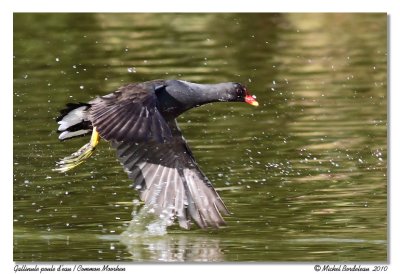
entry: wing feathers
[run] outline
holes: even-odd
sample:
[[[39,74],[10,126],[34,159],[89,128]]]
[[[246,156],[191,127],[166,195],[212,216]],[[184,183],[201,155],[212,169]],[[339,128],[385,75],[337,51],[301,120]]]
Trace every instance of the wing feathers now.
[[[190,218],[201,228],[214,227],[218,227],[225,224],[221,214],[227,214],[228,212],[222,201],[208,180],[197,166],[194,161],[183,140],[184,139],[175,139],[176,143],[143,143],[113,142],[113,146],[117,148],[117,155],[130,177],[134,182],[134,188],[138,189],[140,193],[140,197],[147,205],[153,209],[154,213],[159,216],[166,216],[172,220],[176,218],[181,227],[187,229],[190,227]]]
[[[142,142],[153,141],[161,143],[172,139],[172,134],[166,121],[157,108],[156,103],[157,98],[153,90],[148,86],[146,90],[140,85],[129,85],[122,88],[118,91],[112,94],[94,99],[90,103],[92,106],[90,110],[90,119],[102,138],[108,140],[138,142]]]
[[[220,213],[227,214],[226,208],[211,184],[198,167],[174,120],[166,120],[157,107],[157,99],[153,85],[149,86],[141,84],[131,84],[121,88],[116,92],[90,101],[89,119],[97,130],[102,138],[110,141],[117,150],[117,155],[129,177],[133,182],[133,187],[139,191],[141,199],[159,215],[163,215],[172,220],[176,218],[180,226],[184,228],[190,228],[190,219],[202,228],[211,227],[217,227],[225,223]]]
[[[133,108],[134,109],[130,109],[125,113],[120,112],[122,111],[115,113],[115,117],[110,117],[105,123],[105,124],[110,123],[107,127],[103,129],[107,137],[114,136],[120,134],[121,136],[125,136],[127,131],[129,131],[131,126],[130,119],[135,116],[135,114],[139,112],[138,110]],[[113,123],[114,119],[118,123]]]

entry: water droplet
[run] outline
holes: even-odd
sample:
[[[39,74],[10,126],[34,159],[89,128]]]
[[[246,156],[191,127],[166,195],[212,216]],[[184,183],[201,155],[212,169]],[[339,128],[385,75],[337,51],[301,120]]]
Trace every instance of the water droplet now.
[[[134,67],[130,67],[127,69],[128,73],[136,73],[136,68]]]

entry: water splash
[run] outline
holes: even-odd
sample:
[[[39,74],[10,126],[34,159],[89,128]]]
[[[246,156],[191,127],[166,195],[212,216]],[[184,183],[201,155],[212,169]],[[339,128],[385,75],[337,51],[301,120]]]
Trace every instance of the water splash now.
[[[146,261],[153,262],[157,261],[164,262],[224,262],[224,256],[220,247],[220,239],[217,237],[210,237],[210,235],[204,235],[200,232],[192,231],[172,230],[167,234],[167,228],[173,224],[173,218],[168,214],[161,213],[159,216],[154,213],[158,210],[146,205],[140,206],[139,202],[134,203],[134,208],[132,214],[132,219],[127,229],[120,235],[119,240],[126,248],[130,255],[129,258],[133,261]]]
[[[134,208],[132,212],[132,219],[126,231],[121,234],[121,237],[135,238],[140,237],[162,236],[167,234],[167,227],[173,225],[173,217],[169,214],[161,214],[157,216],[154,212],[157,212],[156,205],[143,205],[140,209],[138,203],[134,203]]]

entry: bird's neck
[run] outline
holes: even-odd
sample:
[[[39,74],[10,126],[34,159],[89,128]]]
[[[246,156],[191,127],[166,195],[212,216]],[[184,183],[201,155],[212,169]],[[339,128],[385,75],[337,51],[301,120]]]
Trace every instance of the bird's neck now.
[[[171,83],[168,81],[164,91],[156,93],[158,98],[158,106],[160,110],[167,119],[175,118],[189,109],[213,102],[222,102],[235,100],[234,99],[232,87],[229,83],[213,84],[198,84],[182,81],[174,81]]]
[[[193,94],[192,101],[192,107],[194,107],[213,102],[222,102],[231,101],[232,97],[230,90],[228,85],[224,83],[216,84],[200,84],[190,83],[190,87]]]

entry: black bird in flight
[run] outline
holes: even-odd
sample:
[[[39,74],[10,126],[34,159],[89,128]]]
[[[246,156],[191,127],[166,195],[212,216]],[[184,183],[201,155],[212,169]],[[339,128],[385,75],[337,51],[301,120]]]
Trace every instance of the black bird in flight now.
[[[178,80],[155,80],[146,82],[129,84],[121,87],[116,91],[107,95],[98,97],[87,103],[69,103],[57,119],[59,125],[58,132],[60,141],[92,133],[90,142],[71,155],[60,160],[55,170],[65,172],[80,164],[90,156],[101,138],[110,142],[117,152],[117,156],[133,183],[133,187],[139,191],[141,200],[157,215],[162,214],[168,216],[172,221],[176,219],[182,228],[189,229],[191,219],[201,228],[218,227],[225,224],[222,214],[229,214],[228,210],[208,179],[198,166],[191,151],[182,135],[176,122],[177,116],[190,109],[211,102],[245,102],[254,106],[259,106],[257,102],[244,86],[238,83],[199,84]]]

